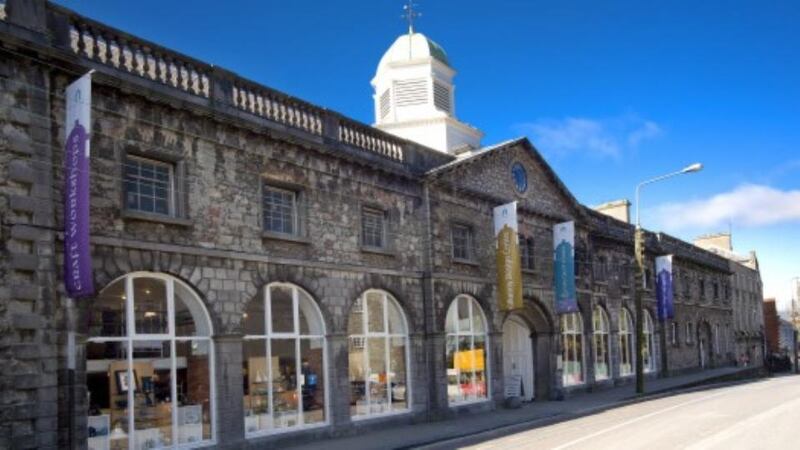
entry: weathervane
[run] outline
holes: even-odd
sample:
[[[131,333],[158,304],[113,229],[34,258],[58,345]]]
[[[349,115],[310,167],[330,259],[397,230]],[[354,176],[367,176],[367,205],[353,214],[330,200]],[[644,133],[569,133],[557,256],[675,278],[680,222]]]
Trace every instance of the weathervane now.
[[[404,14],[400,16],[408,21],[409,36],[414,33],[413,23],[415,18],[423,16],[423,15],[414,8],[419,5],[416,5],[412,0],[408,0],[407,4],[403,6]]]

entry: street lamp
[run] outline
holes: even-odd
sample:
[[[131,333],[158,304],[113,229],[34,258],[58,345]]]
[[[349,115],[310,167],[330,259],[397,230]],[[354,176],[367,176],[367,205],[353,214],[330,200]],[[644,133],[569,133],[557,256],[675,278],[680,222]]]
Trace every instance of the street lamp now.
[[[643,327],[644,313],[643,306],[644,260],[645,247],[643,230],[640,221],[640,191],[643,186],[667,179],[679,175],[701,171],[703,165],[699,163],[694,163],[678,171],[670,173],[641,182],[636,186],[635,195],[636,218],[635,241],[635,258],[637,267],[635,280],[636,336],[637,357],[635,361],[636,365],[636,390],[638,394],[644,393],[644,377],[643,354],[644,345],[643,338]],[[664,320],[661,318],[661,355],[662,371],[666,372],[667,368],[666,347],[666,334]]]
[[[790,279],[793,284],[791,291],[791,303],[792,312],[791,310],[792,317],[791,317],[793,332],[793,339],[792,348],[793,356],[792,360],[794,363],[794,373],[800,373],[800,365],[798,362],[798,328],[800,325],[800,316],[798,315],[796,294],[798,291],[798,286],[797,281],[800,280],[800,276],[797,276]]]

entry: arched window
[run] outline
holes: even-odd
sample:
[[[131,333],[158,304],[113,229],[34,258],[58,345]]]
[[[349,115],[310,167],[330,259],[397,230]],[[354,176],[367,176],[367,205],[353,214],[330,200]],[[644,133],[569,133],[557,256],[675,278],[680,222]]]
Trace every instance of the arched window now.
[[[487,329],[486,322],[482,309],[476,300],[466,295],[458,295],[448,309],[445,326],[446,336],[446,354],[448,389],[448,400],[451,405],[461,402],[487,399]]]
[[[655,371],[657,366],[655,352],[655,331],[652,317],[649,311],[645,310],[643,315],[644,319],[643,328],[644,342],[643,355],[644,372],[651,372]]]
[[[592,318],[593,328],[594,364],[595,380],[604,380],[610,378],[609,338],[609,322],[608,317],[603,308],[599,306],[595,306]]]
[[[316,303],[308,293],[295,285],[284,283],[272,283],[265,287],[263,294],[250,303],[243,317],[244,336],[243,374],[245,417],[245,432],[250,435],[290,430],[298,428],[323,425],[327,423],[326,405],[326,349],[325,328],[321,313]]]
[[[387,292],[376,290],[369,290],[359,297],[351,310],[348,321],[349,349],[349,376],[351,391],[351,416],[361,417],[409,410],[410,392],[408,382],[409,353],[408,348],[408,329],[405,317],[397,301]]]
[[[562,341],[562,351],[563,369],[562,380],[564,386],[575,385],[584,383],[583,360],[583,323],[579,313],[575,312],[573,313],[565,314],[561,316]]]
[[[620,376],[629,376],[633,374],[634,355],[633,342],[633,322],[630,312],[625,308],[621,308],[619,316],[619,326],[618,339],[620,355]]]
[[[150,448],[200,444],[207,445],[214,439],[214,403],[212,327],[204,306],[191,289],[179,280],[164,274],[141,272],[120,277],[102,290],[89,309],[89,337],[86,348],[86,373],[89,407],[87,447],[92,448],[109,448],[110,442],[122,443],[124,448]]]

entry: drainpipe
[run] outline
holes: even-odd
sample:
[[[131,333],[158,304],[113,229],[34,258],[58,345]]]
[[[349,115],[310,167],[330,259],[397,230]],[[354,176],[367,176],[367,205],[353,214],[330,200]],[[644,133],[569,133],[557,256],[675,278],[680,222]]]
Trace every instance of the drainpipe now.
[[[428,379],[428,389],[426,415],[429,422],[432,418],[433,395],[438,394],[437,385],[437,381],[435,375],[435,364],[436,358],[432,353],[433,349],[431,343],[431,339],[433,335],[432,328],[429,323],[429,316],[434,318],[434,304],[433,300],[434,292],[434,284],[432,275],[433,265],[433,234],[429,189],[429,181],[423,181],[423,199],[425,211],[425,245],[423,249],[423,266],[422,285],[423,317],[425,358],[427,363]]]

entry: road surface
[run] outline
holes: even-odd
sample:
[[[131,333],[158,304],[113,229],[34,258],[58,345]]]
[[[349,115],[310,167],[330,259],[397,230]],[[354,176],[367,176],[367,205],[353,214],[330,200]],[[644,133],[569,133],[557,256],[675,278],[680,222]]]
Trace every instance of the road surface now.
[[[692,450],[785,449],[800,450],[800,376],[786,376],[671,396],[614,409],[601,413],[544,427],[493,438],[478,436],[444,442],[426,448],[435,449],[458,448],[490,450],[536,449],[571,450],[688,449]]]

